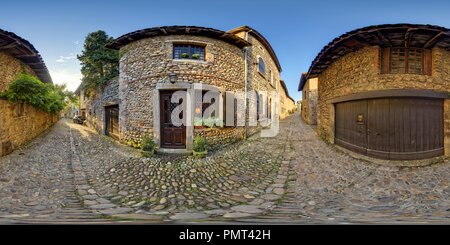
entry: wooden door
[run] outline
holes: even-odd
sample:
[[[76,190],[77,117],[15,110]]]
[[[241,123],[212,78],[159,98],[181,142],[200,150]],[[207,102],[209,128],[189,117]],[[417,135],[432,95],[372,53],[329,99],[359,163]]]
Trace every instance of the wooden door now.
[[[336,144],[337,144],[354,151],[363,154],[367,154],[367,100],[359,100],[357,101],[353,101],[347,102],[336,104],[335,132],[335,140]]]
[[[161,148],[178,149],[182,149],[186,148],[186,129],[185,125],[178,127],[172,124],[171,115],[173,111],[179,104],[177,103],[172,103],[171,100],[172,96],[175,91],[160,91],[160,109],[161,143]]]
[[[113,105],[115,106],[111,106],[105,107],[105,134],[113,138],[118,139],[119,139],[119,106],[117,105]]]
[[[335,142],[339,145],[356,152],[380,159],[403,160],[424,159],[444,155],[443,110],[443,101],[439,100],[416,98],[384,98],[344,102],[336,105],[335,131]]]
[[[395,160],[401,160],[424,159],[443,155],[443,100],[438,100],[411,98],[394,98],[390,100],[390,116],[389,120],[390,138],[389,137],[390,159]]]
[[[374,99],[368,100],[368,104],[367,135],[367,155],[373,157],[383,159],[389,159],[390,145],[389,140],[390,136],[389,125],[389,105],[390,107],[389,99]]]

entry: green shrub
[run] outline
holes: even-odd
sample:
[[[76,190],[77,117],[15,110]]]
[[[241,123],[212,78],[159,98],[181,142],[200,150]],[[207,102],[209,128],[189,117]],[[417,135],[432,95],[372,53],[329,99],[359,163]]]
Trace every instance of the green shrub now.
[[[199,59],[200,58],[200,54],[193,54],[192,57],[194,59]]]
[[[224,126],[224,121],[219,118],[215,119],[215,125],[220,128],[223,128]]]
[[[156,145],[152,138],[149,136],[144,136],[141,141],[141,150],[146,151],[154,151],[156,147]]]
[[[195,117],[194,120],[194,124],[193,122],[194,126],[203,126],[203,119],[201,118]]]
[[[189,58],[190,57],[189,54],[185,53],[182,53],[181,56],[183,58]]]
[[[1,94],[0,97],[7,99],[11,103],[25,103],[30,105],[40,110],[54,114],[56,114],[64,109],[65,105],[65,99],[62,91],[60,85],[59,87],[52,84],[46,84],[42,82],[37,78],[31,75],[27,74],[20,74],[17,80],[13,81],[7,91]]]
[[[206,151],[208,147],[208,143],[206,139],[202,136],[198,135],[194,138],[193,146],[193,150],[196,152],[202,152]]]
[[[203,125],[207,127],[212,128],[214,127],[216,123],[216,119],[212,117],[211,118],[207,118],[203,120]]]

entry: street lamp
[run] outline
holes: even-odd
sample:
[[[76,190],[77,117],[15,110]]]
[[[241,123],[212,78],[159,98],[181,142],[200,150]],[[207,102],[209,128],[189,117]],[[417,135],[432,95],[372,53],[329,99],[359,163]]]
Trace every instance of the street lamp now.
[[[177,78],[177,74],[172,72],[172,73],[169,74],[169,79],[170,83],[174,84],[176,82]]]

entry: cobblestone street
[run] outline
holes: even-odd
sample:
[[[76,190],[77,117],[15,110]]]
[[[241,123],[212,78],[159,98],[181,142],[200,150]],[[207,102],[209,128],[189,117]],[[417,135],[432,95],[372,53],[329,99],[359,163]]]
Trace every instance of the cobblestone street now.
[[[203,159],[195,159],[189,156],[155,156],[151,158],[141,158],[138,151],[121,145],[106,137],[98,135],[90,129],[63,119],[47,133],[39,137],[28,145],[8,156],[0,158],[0,223],[86,222],[93,223],[126,222],[187,222],[292,223],[375,223],[402,222],[413,223],[428,222],[450,223],[450,163],[447,161],[424,167],[381,166],[373,162],[357,159],[321,141],[310,126],[304,125],[297,114],[281,122],[281,132],[276,138],[264,138],[254,137],[244,142],[226,146]]]

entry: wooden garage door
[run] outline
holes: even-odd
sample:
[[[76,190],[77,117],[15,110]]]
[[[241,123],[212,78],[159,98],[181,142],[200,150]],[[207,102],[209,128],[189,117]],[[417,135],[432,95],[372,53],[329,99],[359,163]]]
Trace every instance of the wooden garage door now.
[[[367,125],[365,122],[367,115],[367,100],[360,100],[358,101],[353,101],[342,103],[336,105],[335,133],[335,143],[356,152],[363,154],[367,154]]]
[[[411,98],[388,98],[384,99],[377,99],[363,100],[340,103],[336,105],[336,127],[335,135],[337,144],[354,151],[376,158],[396,160],[400,160],[423,159],[443,155],[443,104],[442,100],[438,100]]]

